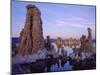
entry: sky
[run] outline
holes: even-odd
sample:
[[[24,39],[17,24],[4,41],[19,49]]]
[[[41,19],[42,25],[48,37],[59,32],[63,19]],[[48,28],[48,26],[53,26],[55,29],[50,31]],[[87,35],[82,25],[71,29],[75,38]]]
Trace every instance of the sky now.
[[[95,24],[96,20],[96,8],[95,6],[83,5],[79,5],[65,4],[45,3],[31,2],[27,2],[13,1],[12,4],[12,15],[11,13],[12,19],[12,37],[19,37],[19,33],[20,33],[25,24],[26,14],[26,6],[29,4],[36,5],[36,7],[38,7],[41,12],[41,16],[43,24],[42,23],[43,30],[43,34],[44,38],[48,35],[50,35],[50,37],[55,39],[55,38],[59,37],[63,38],[63,39],[72,37],[73,38],[80,38],[83,34],[87,36],[87,29],[89,26],[92,30],[92,37],[95,38],[95,30],[96,22]]]

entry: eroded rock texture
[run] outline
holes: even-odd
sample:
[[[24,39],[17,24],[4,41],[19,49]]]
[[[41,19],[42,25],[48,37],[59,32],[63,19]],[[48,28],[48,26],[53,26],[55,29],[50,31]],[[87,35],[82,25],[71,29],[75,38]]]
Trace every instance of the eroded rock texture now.
[[[28,5],[26,6],[27,10],[26,19],[24,28],[22,30],[20,33],[20,40],[18,48],[18,54],[25,55],[33,53],[44,48],[44,44],[43,31],[42,26],[41,13],[39,9],[34,5]]]
[[[92,31],[89,27],[87,30],[88,30],[88,36],[86,41],[87,47],[87,48],[89,51],[93,51],[93,46],[92,35]]]
[[[87,39],[85,35],[82,35],[81,40],[80,38],[81,43],[81,47],[80,47],[82,52],[92,52],[93,50],[93,46],[92,37],[92,33],[90,28],[86,29],[88,30],[88,34]]]

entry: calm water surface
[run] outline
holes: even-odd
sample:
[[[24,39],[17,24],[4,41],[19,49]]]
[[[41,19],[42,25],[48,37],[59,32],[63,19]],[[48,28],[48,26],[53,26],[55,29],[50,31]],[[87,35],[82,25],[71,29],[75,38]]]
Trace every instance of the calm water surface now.
[[[29,63],[21,64],[12,65],[12,72],[13,74],[17,74],[32,73],[37,73],[48,72],[52,72],[67,71],[78,70],[82,70],[95,69],[96,67],[96,63],[94,59],[89,59],[88,61],[88,59],[84,61],[69,60],[68,61],[67,57],[62,57],[64,58],[56,58],[41,60],[37,60],[37,61],[33,63]]]

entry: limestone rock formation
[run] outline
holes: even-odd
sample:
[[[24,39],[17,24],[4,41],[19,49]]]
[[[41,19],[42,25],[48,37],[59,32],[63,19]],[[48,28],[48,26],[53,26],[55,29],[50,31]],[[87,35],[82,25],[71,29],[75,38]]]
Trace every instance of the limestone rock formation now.
[[[87,30],[88,30],[88,35],[86,43],[87,47],[87,48],[89,51],[93,51],[93,47],[92,36],[92,31],[89,27]]]
[[[63,42],[62,43],[62,38],[61,37],[57,37],[56,42],[57,48],[62,48]]]
[[[93,51],[93,47],[92,36],[91,29],[90,28],[86,29],[88,30],[88,34],[87,39],[85,35],[82,35],[81,40],[80,38],[81,44],[81,48],[80,46],[81,52],[92,52]]]
[[[80,52],[86,52],[87,51],[86,42],[86,36],[84,35],[82,35],[80,39],[81,44],[80,48]]]
[[[20,38],[19,36],[20,40],[18,48],[18,54],[23,55],[25,55],[33,53],[38,51],[39,50],[40,50],[44,48],[44,44],[43,31],[42,26],[41,13],[39,9],[34,5],[28,5],[26,6],[27,10],[26,19],[24,28],[22,30],[20,33]]]
[[[50,38],[50,36],[48,35],[46,40],[45,41],[45,46],[47,50],[52,50],[52,46]]]

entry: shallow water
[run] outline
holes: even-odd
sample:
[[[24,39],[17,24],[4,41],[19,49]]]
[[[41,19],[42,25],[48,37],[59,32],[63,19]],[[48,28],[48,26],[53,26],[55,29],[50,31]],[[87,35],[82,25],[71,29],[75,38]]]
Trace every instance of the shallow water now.
[[[52,72],[67,71],[82,70],[95,69],[96,68],[96,64],[94,59],[91,59],[83,61],[70,60],[66,57],[61,57],[63,58],[56,58],[41,60],[37,60],[36,62],[32,63],[18,64],[12,66],[12,73],[14,74],[18,74],[33,73],[37,73],[48,72]]]
[[[84,70],[95,69],[96,67],[96,59],[87,59],[83,61],[71,60],[70,61],[67,57],[64,57],[60,58],[55,58],[40,60],[35,61],[37,62],[31,63],[17,64],[13,64],[12,67],[12,74],[22,74],[33,73],[37,73],[52,72],[67,71]],[[65,53],[66,55],[66,52],[68,57],[70,53],[74,53],[71,51],[73,50],[65,49]],[[14,39],[13,42],[15,45],[18,41],[18,39]],[[56,46],[57,45],[53,44],[55,47],[56,49]],[[95,47],[95,42],[94,45]]]

